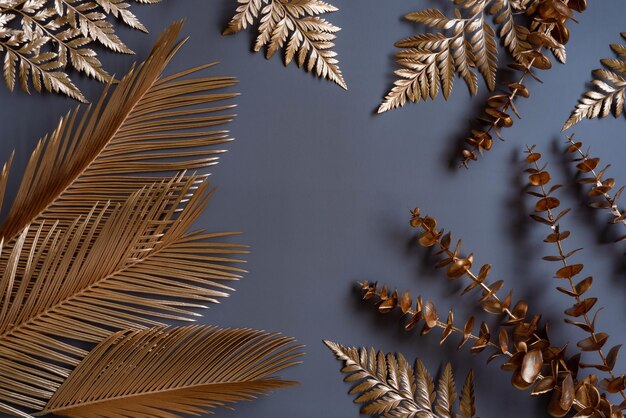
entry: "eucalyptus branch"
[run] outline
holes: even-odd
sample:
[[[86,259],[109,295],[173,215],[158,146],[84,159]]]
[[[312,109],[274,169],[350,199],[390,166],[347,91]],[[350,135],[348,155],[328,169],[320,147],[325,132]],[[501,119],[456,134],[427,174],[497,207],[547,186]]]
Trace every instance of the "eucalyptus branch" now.
[[[539,199],[535,207],[535,212],[541,213],[545,211],[545,217],[534,215],[533,219],[548,226],[551,232],[544,241],[555,245],[559,255],[543,257],[548,261],[557,261],[563,266],[556,271],[556,278],[567,280],[570,289],[556,288],[562,292],[575,299],[575,304],[565,311],[565,315],[575,318],[582,317],[585,322],[579,322],[566,318],[565,322],[576,326],[589,334],[589,337],[578,342],[577,346],[582,351],[595,351],[599,356],[602,363],[597,365],[593,364],[589,365],[581,363],[581,367],[591,367],[608,373],[612,381],[616,379],[613,369],[620,345],[611,349],[610,357],[606,356],[602,349],[608,338],[608,334],[595,332],[595,315],[592,321],[588,315],[598,299],[594,297],[582,299],[581,297],[591,286],[594,279],[590,276],[575,284],[574,279],[584,268],[583,264],[569,264],[567,260],[575,254],[579,249],[566,253],[561,242],[570,236],[570,231],[561,231],[559,221],[568,213],[569,209],[562,210],[556,216],[553,211],[560,206],[560,201],[552,196],[553,192],[560,188],[560,185],[554,185],[547,191],[546,186],[550,185],[551,177],[545,166],[540,167],[538,161],[542,158],[539,153],[534,152],[534,147],[527,147],[527,162],[533,167],[528,170],[530,185],[540,190],[540,192],[528,192]],[[626,396],[623,390],[618,390],[625,402]]]
[[[577,181],[581,184],[591,186],[587,194],[593,198],[601,197],[603,199],[590,204],[591,207],[598,209],[607,209],[614,218],[610,221],[615,224],[619,223],[626,228],[626,214],[619,208],[618,203],[619,198],[624,190],[624,186],[620,187],[612,197],[610,193],[615,188],[615,180],[611,178],[604,179],[605,172],[611,165],[607,165],[599,171],[596,170],[600,162],[599,158],[590,157],[588,152],[583,152],[581,149],[583,144],[580,141],[574,142],[574,135],[567,137],[567,142],[570,144],[567,149],[567,153],[576,154],[578,157],[573,160],[576,164],[576,170],[584,176]],[[622,235],[617,241],[626,240],[626,235]]]

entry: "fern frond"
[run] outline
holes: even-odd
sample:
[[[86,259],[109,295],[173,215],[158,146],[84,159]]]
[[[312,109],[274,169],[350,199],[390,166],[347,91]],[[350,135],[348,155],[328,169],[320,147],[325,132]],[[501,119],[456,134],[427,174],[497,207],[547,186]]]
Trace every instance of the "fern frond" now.
[[[512,56],[516,62],[525,62],[524,53],[532,49],[532,45],[526,40],[529,33],[528,27],[516,23],[514,19],[514,13],[524,11],[526,8],[516,2],[509,0],[494,0],[488,12],[494,16],[494,21],[499,27],[498,35],[501,39],[503,44]]]
[[[346,374],[345,381],[355,383],[349,394],[357,395],[355,402],[363,404],[360,412],[367,415],[401,418],[422,416],[437,418],[452,417],[452,412],[455,408],[455,401],[457,397],[453,375],[449,363],[445,368],[441,376],[436,393],[432,378],[423,363],[417,358],[413,368],[401,354],[384,354],[371,349],[348,347],[329,341],[323,341],[344,365],[341,371]],[[473,382],[468,375],[461,400],[461,412],[471,411],[473,407]],[[472,393],[472,408],[467,408],[468,396],[465,391]],[[471,416],[466,414],[466,418],[474,417],[474,411]]]
[[[397,63],[402,67],[394,72],[398,78],[378,109],[378,114],[403,106],[407,101],[416,103],[422,100],[435,99],[441,89],[445,100],[451,94],[455,74],[459,75],[466,83],[472,95],[478,94],[478,79],[474,69],[480,71],[490,91],[494,89],[497,69],[497,47],[494,30],[485,20],[486,9],[489,2],[471,3],[462,5],[469,17],[463,18],[461,12],[456,9],[454,18],[448,18],[437,9],[428,9],[407,14],[405,18],[410,21],[420,23],[448,33],[448,36],[440,32],[418,35],[397,42],[395,46],[402,49],[397,53]]]
[[[17,78],[24,91],[29,92],[31,86],[38,92],[46,91],[60,93],[83,102],[85,98],[66,73],[69,66],[80,72],[101,82],[109,82],[112,78],[103,68],[90,44],[99,44],[114,52],[129,54],[133,53],[115,33],[115,25],[106,19],[111,15],[125,25],[145,32],[147,30],[130,10],[130,3],[123,0],[14,0],[0,4],[0,52],[4,52],[4,77],[9,89],[13,91]],[[143,3],[156,3],[157,1],[139,1]]]
[[[253,25],[255,21],[259,21],[259,34],[255,42],[254,48],[256,52],[266,47],[266,58],[271,58],[280,48],[285,50],[284,62],[286,66],[294,60],[299,67],[303,67],[308,72],[314,72],[318,77],[330,80],[347,89],[345,81],[338,65],[337,54],[330,49],[334,47],[335,33],[341,29],[320,17],[320,15],[339,10],[330,4],[319,0],[240,0],[234,16],[222,34],[229,35],[244,30]]]
[[[591,82],[593,89],[586,92],[584,94],[568,119],[563,126],[562,131],[566,130],[578,123],[583,119],[603,118],[611,114],[615,117],[619,117],[623,114],[626,91],[626,45],[612,44],[611,47],[618,56],[616,59],[604,59],[600,62],[607,68],[603,69],[597,69],[593,71],[594,78]],[[622,32],[621,35],[626,40],[626,32]]]
[[[80,363],[51,399],[42,412],[71,417],[93,417],[119,418],[131,416],[145,418],[180,417],[184,414],[198,414],[219,407],[231,408],[231,403],[252,399],[275,389],[294,385],[294,382],[279,379],[275,373],[298,363],[297,358],[302,354],[292,338],[250,329],[220,329],[209,326],[190,326],[173,328],[153,328],[141,331],[126,331],[118,332],[102,342]]]

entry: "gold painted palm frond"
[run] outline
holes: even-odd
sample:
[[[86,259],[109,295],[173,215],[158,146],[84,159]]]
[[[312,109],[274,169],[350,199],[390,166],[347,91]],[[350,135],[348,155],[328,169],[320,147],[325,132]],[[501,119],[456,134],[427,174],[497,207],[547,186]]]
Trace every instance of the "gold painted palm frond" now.
[[[245,246],[220,241],[234,232],[189,231],[212,196],[205,174],[190,174],[185,170],[195,170],[215,164],[219,152],[209,147],[231,140],[222,126],[234,117],[226,111],[233,106],[224,102],[235,94],[213,91],[234,85],[232,77],[187,77],[211,64],[163,77],[162,72],[182,43],[176,41],[183,23],[177,22],[162,34],[147,60],[130,71],[117,86],[109,86],[98,103],[81,113],[78,109],[63,118],[54,132],[40,141],[27,166],[16,197],[0,230],[0,412],[23,417],[42,410],[76,367],[84,371],[83,358],[93,362],[110,351],[101,347],[89,353],[88,348],[108,340],[107,346],[121,347],[122,337],[128,335],[127,349],[136,349],[135,355],[143,354],[133,342],[132,332],[164,326],[171,321],[194,321],[200,309],[229,295],[231,282],[239,279],[244,270],[236,267],[239,255],[247,253]],[[243,367],[256,361],[266,366],[286,364],[266,350],[258,338],[261,349],[233,361]],[[191,332],[185,344],[230,351],[230,346],[208,343],[215,330]],[[159,329],[157,341],[165,347],[175,342],[180,331]],[[0,204],[5,193],[11,158],[0,175]],[[228,370],[197,369],[198,376],[210,378],[227,374]],[[173,383],[178,376],[166,373],[177,369],[161,369],[160,378]],[[287,340],[272,336],[276,350]],[[107,339],[116,331],[122,332],[115,341]],[[241,394],[228,399],[235,401],[245,397]],[[255,331],[235,331],[244,336]],[[150,364],[156,357],[145,360]]]
[[[330,49],[334,47],[335,33],[341,29],[319,16],[339,9],[326,2],[318,0],[238,0],[239,6],[224,32],[226,36],[246,29],[258,20],[259,24],[259,33],[253,49],[257,52],[266,47],[266,59],[272,57],[279,49],[284,48],[285,52],[284,62],[286,66],[295,59],[296,64],[309,72],[314,71],[318,77],[325,78],[334,82],[347,90],[346,84],[336,58],[337,54]]]
[[[568,119],[563,126],[563,131],[568,129],[579,122],[583,119],[603,118],[611,114],[616,118],[622,115],[624,110],[624,103],[626,95],[626,45],[618,44],[612,44],[611,48],[619,58],[605,59],[600,61],[606,68],[594,70],[593,74],[594,78],[591,82],[593,89],[586,92],[584,94]],[[622,38],[626,39],[626,32],[621,33]]]
[[[171,173],[183,170],[195,170],[216,164],[219,156],[224,150],[205,148],[223,144],[231,140],[224,126],[236,116],[227,111],[235,106],[227,101],[237,93],[221,91],[236,84],[234,77],[209,77],[191,78],[187,77],[214,64],[204,65],[167,76],[161,74],[182,43],[176,43],[182,23],[177,23],[163,33],[146,61],[129,72],[115,88],[107,87],[98,102],[82,111],[79,107],[62,119],[55,130],[41,140],[31,156],[15,198],[6,219],[0,226],[0,236],[10,244],[19,232],[29,225],[46,223],[47,227],[58,221],[61,225],[70,225],[77,216],[89,212],[96,202],[109,201],[113,204],[125,201],[130,194],[153,182],[165,181],[171,178]],[[10,160],[4,176],[9,174]],[[190,174],[183,174],[183,178],[190,179]],[[202,180],[207,175],[200,175],[197,180]]]
[[[476,95],[478,91],[478,72],[482,75],[489,90],[494,90],[496,84],[497,62],[498,55],[496,37],[500,37],[504,45],[516,61],[521,62],[525,59],[524,54],[533,48],[526,39],[529,31],[525,26],[515,23],[514,15],[527,7],[526,3],[512,0],[462,0],[454,2],[461,8],[456,9],[452,18],[445,16],[441,11],[433,8],[410,13],[405,16],[408,21],[423,24],[438,30],[438,32],[415,35],[394,44],[401,49],[396,55],[398,64],[402,67],[394,72],[398,78],[378,109],[378,114],[403,106],[407,101],[414,102],[436,98],[440,91],[446,100],[451,93],[456,75],[460,76],[467,85],[472,95]],[[487,21],[489,15],[493,16],[494,23],[499,27],[497,32]]]
[[[172,320],[187,321],[199,316],[197,310],[227,295],[231,289],[226,283],[239,278],[242,271],[231,266],[233,255],[243,253],[241,246],[215,241],[228,233],[186,232],[207,203],[206,182],[197,186],[197,179],[193,177],[187,180],[176,178],[167,183],[157,183],[132,194],[126,202],[111,208],[110,204],[99,205],[84,216],[78,217],[67,230],[54,223],[50,228],[36,227],[31,241],[29,228],[21,234],[8,255],[8,262],[2,273],[0,295],[3,302],[0,314],[0,355],[4,363],[0,371],[0,380],[6,393],[0,392],[0,401],[36,410],[40,409],[69,372],[87,353],[66,341],[98,343],[108,336],[112,330],[137,329],[159,325]],[[13,399],[19,393],[21,399]]]
[[[198,414],[219,406],[227,407],[233,402],[252,399],[257,395],[295,384],[275,377],[275,373],[298,363],[297,359],[301,354],[291,338],[249,329],[222,329],[206,326],[190,326],[173,328],[155,328],[139,331],[118,332],[99,344],[72,373],[55,394],[42,412],[71,417],[121,418],[125,417],[146,418],[179,417],[183,414]]]
[[[18,83],[24,91],[30,92],[30,85],[38,92],[45,91],[60,93],[84,102],[85,98],[69,77],[66,71],[69,67],[101,82],[109,81],[111,77],[105,70],[92,47],[97,44],[117,53],[129,54],[133,53],[115,33],[115,25],[107,18],[112,17],[121,24],[146,32],[147,30],[130,10],[131,3],[123,0],[2,0],[0,4],[0,51],[4,56],[4,77],[8,88],[12,91]],[[134,0],[135,2],[149,4],[158,2],[161,0]]]
[[[457,393],[451,366],[447,364],[442,373],[436,389],[431,375],[420,360],[416,359],[414,368],[411,366],[402,354],[388,354],[372,349],[348,347],[329,341],[323,341],[340,361],[344,362],[343,372],[347,375],[344,380],[356,384],[349,393],[357,396],[355,403],[362,403],[361,413],[377,417],[393,417],[422,416],[436,418],[472,418],[476,415],[473,387],[473,372],[468,373],[459,401],[459,413],[455,414]]]

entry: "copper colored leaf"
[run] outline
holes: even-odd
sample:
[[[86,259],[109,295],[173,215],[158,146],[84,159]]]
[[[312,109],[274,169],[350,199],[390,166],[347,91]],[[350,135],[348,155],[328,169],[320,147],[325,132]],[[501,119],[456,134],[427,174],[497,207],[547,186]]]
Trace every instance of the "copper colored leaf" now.
[[[593,282],[593,278],[591,277],[587,277],[579,282],[575,287],[576,293],[579,295],[581,295],[591,288]]]
[[[585,314],[591,310],[597,301],[597,298],[593,297],[592,298],[588,298],[581,301],[565,311],[565,314],[570,316],[577,317],[581,316],[581,315]]]
[[[499,345],[500,349],[503,353],[508,351],[509,340],[509,336],[508,333],[504,327],[501,327],[499,331]]]
[[[562,410],[567,411],[571,408],[574,401],[575,395],[575,385],[571,374],[567,372],[567,374],[561,385],[561,394],[559,404]]]
[[[535,207],[535,211],[538,212],[543,212],[545,211],[554,209],[560,205],[560,201],[556,198],[552,197],[546,197],[541,199],[536,203]]]
[[[550,182],[550,176],[548,172],[546,171],[541,171],[541,172],[533,174],[532,173],[529,177],[530,183],[534,186],[541,186],[546,184]]]
[[[536,349],[532,350],[524,355],[520,371],[520,376],[525,382],[530,384],[534,383],[537,377],[541,371],[543,364],[543,358],[541,350]]]
[[[606,363],[610,370],[614,368],[618,355],[622,345],[620,344],[611,348],[606,356]]]
[[[410,310],[412,306],[412,299],[409,292],[407,291],[403,292],[400,303],[400,307],[401,307],[403,313],[405,314],[410,311]]]
[[[617,393],[621,391],[626,389],[626,375],[622,375],[614,378],[608,379],[603,379],[600,383],[600,387],[610,393]]]
[[[554,390],[556,383],[555,379],[551,376],[547,376],[537,382],[530,395],[538,395],[550,392],[550,391]]]
[[[572,265],[566,266],[557,270],[556,275],[559,278],[568,279],[573,277],[578,274],[583,270],[584,266],[581,264],[574,264]]]
[[[608,335],[605,333],[598,333],[593,335],[578,342],[577,345],[582,351],[596,351],[601,348],[602,348],[608,339]]]
[[[437,325],[438,317],[437,311],[435,305],[430,301],[425,301],[422,312],[423,318],[429,328],[433,328]]]

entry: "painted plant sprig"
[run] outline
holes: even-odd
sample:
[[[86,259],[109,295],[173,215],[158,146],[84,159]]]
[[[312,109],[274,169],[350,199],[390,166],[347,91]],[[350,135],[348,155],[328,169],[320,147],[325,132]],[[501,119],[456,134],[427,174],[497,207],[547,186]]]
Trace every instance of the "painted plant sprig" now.
[[[573,135],[567,138],[567,153],[575,155],[573,161],[576,170],[580,175],[578,182],[588,189],[587,195],[593,200],[588,206],[597,209],[604,209],[608,211],[612,217],[610,222],[614,224],[620,224],[626,228],[626,214],[623,208],[619,207],[619,199],[623,191],[625,186],[621,186],[615,192],[616,183],[614,178],[605,178],[606,173],[610,165],[607,165],[600,169],[600,159],[596,157],[591,157],[588,151],[586,152],[582,151],[583,143],[579,141],[574,141]],[[620,236],[616,241],[622,241],[626,240],[626,234]]]
[[[600,372],[604,372],[609,375],[600,382],[600,386],[608,392],[620,394],[624,405],[626,405],[626,395],[624,391],[624,380],[626,376],[616,376],[613,371],[621,345],[615,345],[605,355],[603,348],[609,337],[607,333],[597,332],[595,324],[599,309],[590,320],[591,313],[598,300],[596,297],[583,297],[593,284],[593,277],[589,276],[581,280],[576,279],[583,271],[584,265],[580,263],[570,263],[570,258],[579,253],[579,249],[567,251],[563,243],[571,235],[570,231],[561,229],[559,221],[570,212],[570,208],[560,210],[556,213],[561,205],[560,200],[553,194],[563,186],[556,184],[550,186],[551,177],[546,165],[540,166],[541,154],[534,151],[534,147],[527,147],[527,155],[526,160],[530,167],[526,170],[529,175],[529,194],[537,198],[532,219],[548,227],[550,232],[543,241],[552,244],[556,247],[558,254],[543,257],[546,261],[559,263],[560,267],[555,273],[555,277],[560,280],[566,281],[566,287],[557,287],[558,291],[574,299],[574,304],[564,311],[566,323],[573,325],[584,331],[589,336],[577,342],[577,347],[583,352],[595,352],[598,356],[601,363],[579,363],[580,368],[595,368]]]
[[[419,245],[425,247],[437,246],[441,258],[436,267],[446,268],[446,275],[449,279],[468,278],[470,282],[464,293],[473,289],[481,289],[479,304],[486,312],[502,316],[502,320],[497,329],[491,333],[485,323],[481,324],[478,334],[473,333],[474,318],[467,319],[462,327],[456,326],[450,310],[447,321],[441,321],[432,302],[425,302],[420,296],[414,302],[407,291],[401,295],[384,287],[379,290],[377,285],[366,283],[362,284],[364,299],[376,301],[380,313],[387,313],[397,308],[402,311],[406,329],[412,329],[418,322],[423,322],[422,335],[434,328],[442,329],[441,341],[445,341],[450,335],[457,334],[461,337],[461,345],[472,340],[471,351],[476,354],[486,350],[491,351],[489,361],[501,357],[506,360],[502,367],[506,371],[512,372],[512,383],[514,387],[524,390],[532,387],[531,395],[552,394],[548,409],[550,415],[558,417],[567,415],[572,408],[582,416],[622,417],[621,409],[626,405],[613,405],[606,393],[618,393],[625,381],[621,376],[610,382],[604,381],[602,387],[594,376],[579,378],[578,371],[581,365],[579,352],[568,357],[566,347],[554,346],[548,335],[539,315],[528,316],[529,307],[526,301],[513,302],[511,293],[503,298],[497,295],[505,283],[501,280],[487,285],[490,265],[484,264],[476,274],[472,269],[473,255],[463,256],[460,251],[460,242],[452,249],[450,234],[438,228],[435,218],[421,215],[419,209],[415,209],[412,214],[411,225],[420,230],[418,237]]]

